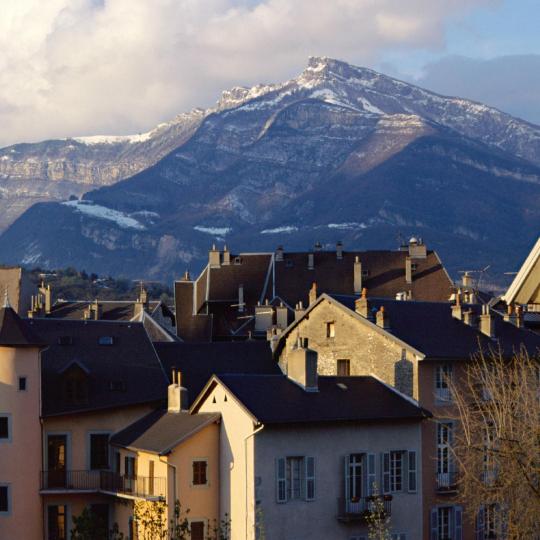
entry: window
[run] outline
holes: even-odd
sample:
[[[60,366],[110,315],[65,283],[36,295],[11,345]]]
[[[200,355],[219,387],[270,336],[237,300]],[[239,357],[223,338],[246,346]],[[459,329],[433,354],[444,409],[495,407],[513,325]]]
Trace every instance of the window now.
[[[348,456],[347,487],[348,490],[347,495],[347,500],[354,502],[358,502],[363,496],[363,484],[364,480],[363,461],[363,454],[352,454]]]
[[[0,442],[9,442],[11,439],[11,419],[10,415],[5,414],[0,416]]]
[[[132,456],[125,456],[124,465],[124,473],[126,477],[131,478],[135,478],[136,474],[136,458]]]
[[[444,401],[450,401],[451,399],[450,383],[452,379],[452,366],[448,364],[444,364],[436,366],[435,383],[435,396],[437,400]]]
[[[191,540],[204,540],[205,525],[204,521],[190,521]]]
[[[10,513],[10,494],[8,485],[0,485],[0,515],[4,514],[5,515]]]
[[[66,520],[67,509],[65,505],[48,506],[48,540],[67,540],[67,518]]]
[[[350,376],[350,360],[346,359],[338,359],[337,362],[337,375],[340,376]]]
[[[208,464],[206,460],[198,460],[193,462],[192,466],[193,468],[193,476],[192,485],[207,485],[208,481],[207,480],[207,470]]]
[[[431,509],[431,523],[430,521],[431,533],[430,540],[462,540],[462,508],[459,506],[443,506]]]
[[[98,344],[102,346],[112,346],[114,343],[114,338],[111,336],[100,336],[98,340]]]
[[[239,256],[238,256],[234,258],[234,263],[235,265],[239,265],[242,264],[242,258]]]
[[[295,457],[279,458],[276,461],[276,494],[277,502],[283,503],[292,500],[302,500],[311,501],[315,499],[315,461],[313,457],[293,456]]]
[[[26,391],[27,389],[27,378],[23,376],[22,376],[18,378],[18,390],[21,391]]]
[[[439,422],[437,425],[437,484],[439,488],[449,488],[453,483],[451,457],[451,445],[453,424],[450,422]]]
[[[417,460],[415,451],[392,451],[381,455],[382,465],[382,492],[385,494],[406,490],[410,492],[416,492],[417,488]],[[407,486],[404,482],[407,481]]]
[[[109,433],[105,434],[90,434],[90,470],[109,469]]]
[[[408,491],[412,493],[417,491],[417,465],[416,452],[411,450],[408,454]]]
[[[88,377],[86,372],[78,365],[73,365],[65,372],[64,379],[64,397],[67,403],[73,405],[86,405],[88,401]]]
[[[335,338],[335,323],[333,322],[327,322],[326,325],[326,337],[329,338]]]
[[[393,492],[401,491],[402,489],[403,458],[403,452],[399,451],[394,451],[390,453],[390,490]]]

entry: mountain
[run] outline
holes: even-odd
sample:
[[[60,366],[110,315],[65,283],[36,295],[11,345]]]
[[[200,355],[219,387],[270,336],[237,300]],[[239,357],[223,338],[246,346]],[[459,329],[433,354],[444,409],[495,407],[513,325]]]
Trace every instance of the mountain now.
[[[286,83],[233,89],[224,93],[214,108],[199,113],[198,120],[178,138],[176,147],[159,161],[126,180],[86,193],[81,200],[35,204],[0,236],[0,249],[9,261],[50,267],[71,265],[91,271],[136,277],[151,276],[167,279],[178,276],[187,267],[197,270],[206,258],[211,242],[227,242],[232,250],[270,250],[283,243],[286,249],[308,249],[316,240],[329,245],[339,239],[356,248],[397,247],[397,235],[420,235],[439,252],[451,271],[490,267],[493,277],[513,268],[527,251],[540,228],[540,127],[478,103],[454,97],[445,97],[372,71],[328,58],[311,58],[304,72]]]
[[[73,197],[78,198],[94,188],[112,184],[145,169],[156,162],[190,137],[200,124],[205,114],[203,110],[197,109],[189,113],[179,115],[170,122],[161,124],[149,132],[130,136],[100,136],[78,137],[59,140],[50,140],[33,144],[18,144],[0,149],[0,232],[8,227],[15,219],[36,202],[60,201]]]

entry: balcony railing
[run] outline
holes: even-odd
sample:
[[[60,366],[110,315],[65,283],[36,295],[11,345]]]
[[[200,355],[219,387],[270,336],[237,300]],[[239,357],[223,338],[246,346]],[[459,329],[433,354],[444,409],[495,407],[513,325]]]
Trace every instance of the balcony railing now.
[[[362,521],[366,522],[370,516],[376,516],[385,517],[391,515],[391,507],[392,495],[385,495],[381,496],[372,496],[361,498],[338,498],[338,520],[343,521]]]
[[[445,402],[451,402],[452,400],[452,392],[450,388],[436,388],[435,393],[435,397],[436,401]]]
[[[452,492],[456,490],[457,486],[458,477],[457,472],[453,471],[447,472],[436,473],[436,483],[437,491],[442,493],[447,492]]]
[[[99,492],[141,498],[164,498],[166,493],[166,478],[158,477],[129,476],[106,470],[72,470],[60,471],[55,470],[51,471],[41,471],[41,491],[76,492]]]

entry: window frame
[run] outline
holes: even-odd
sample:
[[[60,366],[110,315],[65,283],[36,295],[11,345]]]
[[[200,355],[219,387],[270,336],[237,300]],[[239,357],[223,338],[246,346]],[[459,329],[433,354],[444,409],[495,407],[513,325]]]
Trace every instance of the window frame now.
[[[350,376],[350,359],[340,358],[336,360],[336,372],[337,376]],[[340,365],[342,365],[346,366],[346,369],[347,373],[345,374],[340,374]]]
[[[188,519],[189,531],[190,539],[191,537],[191,527],[192,523],[202,523],[203,525],[203,539],[207,537],[208,533],[208,520],[205,518],[202,518],[192,517]]]
[[[47,540],[50,536],[49,523],[49,509],[55,507],[59,507],[61,506],[65,507],[65,539],[68,540],[70,537],[70,523],[72,523],[71,516],[71,505],[63,500],[61,500],[54,503],[46,504],[45,521],[46,531],[45,531]]]
[[[12,417],[11,413],[0,413],[0,418],[6,418],[7,422],[7,437],[0,437],[0,444],[8,444],[12,443],[13,437],[13,430]]]
[[[395,493],[404,492],[404,457],[405,451],[399,450],[394,450],[389,452],[390,456],[390,492]],[[399,461],[399,476],[397,475],[398,467],[397,466]],[[398,480],[399,478],[399,489],[397,488]],[[399,460],[395,459],[397,456]]]
[[[277,503],[282,504],[294,501],[298,501],[311,502],[316,500],[316,474],[317,466],[315,457],[306,455],[291,455],[275,458],[275,464],[276,490],[275,494]],[[298,466],[293,470],[298,473],[298,479],[293,475],[292,460],[298,460]],[[291,487],[292,481],[298,481],[299,486],[297,491]],[[299,495],[293,497],[293,493]]]
[[[192,458],[191,463],[191,477],[190,486],[194,488],[205,488],[210,486],[209,473],[209,459],[206,457],[195,457],[197,458]],[[199,461],[206,464],[205,472],[205,476],[206,482],[204,483],[195,483],[195,472],[194,467],[195,463],[199,463]]]
[[[112,449],[110,443],[110,439],[113,432],[106,430],[92,430],[87,432],[87,471],[111,470],[112,453]],[[108,435],[107,450],[107,468],[92,468],[92,445],[91,443],[93,435]]]
[[[12,503],[11,484],[6,482],[1,482],[0,484],[0,488],[6,488],[7,507],[7,511],[1,511],[0,509],[0,517],[7,517],[11,516],[12,512]]]
[[[28,376],[26,375],[19,375],[17,379],[17,391],[20,392],[27,392],[28,390]],[[24,387],[25,388],[21,389],[21,382],[24,381]]]
[[[434,376],[434,394],[436,402],[449,403],[453,401],[449,384],[452,382],[454,375],[454,368],[452,364],[447,362],[445,363],[436,364]]]
[[[326,338],[329,339],[335,339],[336,335],[335,321],[327,321],[326,324]]]

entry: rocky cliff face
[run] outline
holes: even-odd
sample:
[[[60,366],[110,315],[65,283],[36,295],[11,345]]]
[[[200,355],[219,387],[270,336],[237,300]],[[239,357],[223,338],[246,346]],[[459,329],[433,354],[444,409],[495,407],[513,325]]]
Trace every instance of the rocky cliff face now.
[[[0,248],[14,261],[51,266],[71,264],[90,270],[131,276],[150,275],[167,279],[203,263],[209,243],[226,241],[232,249],[269,250],[283,242],[287,248],[307,249],[317,240],[332,245],[338,238],[359,248],[396,247],[398,234],[423,236],[453,270],[492,264],[494,273],[513,268],[540,227],[540,128],[478,103],[451,97],[444,97],[369,70],[326,58],[312,58],[301,76],[281,84],[232,89],[224,93],[215,108],[200,113],[179,144],[154,165],[132,176],[129,180],[87,193],[82,201],[34,205],[0,237]],[[62,237],[62,250],[54,242]]]

